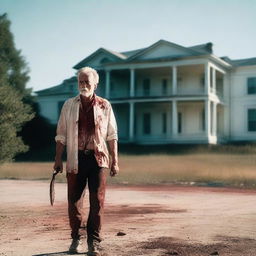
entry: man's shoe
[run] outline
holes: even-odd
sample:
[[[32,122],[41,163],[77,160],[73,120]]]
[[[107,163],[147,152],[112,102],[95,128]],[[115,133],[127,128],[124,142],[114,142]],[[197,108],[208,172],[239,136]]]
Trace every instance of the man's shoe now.
[[[82,247],[82,241],[79,239],[73,239],[69,249],[69,253],[75,254],[78,253],[82,253],[84,251]]]
[[[100,246],[98,241],[91,241],[93,242],[88,242],[88,256],[100,256],[101,254],[101,252],[99,252],[103,249]]]

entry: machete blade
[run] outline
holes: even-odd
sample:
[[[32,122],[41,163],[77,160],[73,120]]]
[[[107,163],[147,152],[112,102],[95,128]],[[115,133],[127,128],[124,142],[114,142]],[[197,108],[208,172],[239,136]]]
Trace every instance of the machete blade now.
[[[59,172],[58,170],[54,170],[53,175],[52,173],[52,178],[50,184],[50,202],[52,206],[53,206],[55,198],[55,187],[54,189],[55,181],[55,177],[58,173]]]

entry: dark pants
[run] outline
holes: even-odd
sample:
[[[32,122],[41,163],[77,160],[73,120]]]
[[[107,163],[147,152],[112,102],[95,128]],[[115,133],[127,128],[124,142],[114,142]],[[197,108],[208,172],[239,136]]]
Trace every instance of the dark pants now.
[[[71,237],[74,239],[79,239],[85,229],[85,213],[83,210],[83,203],[85,192],[86,185],[88,181],[89,195],[90,206],[89,215],[87,221],[87,237],[88,243],[95,240],[99,242],[101,241],[100,232],[102,224],[105,193],[106,181],[105,168],[99,167],[93,153],[86,155],[81,151],[79,151],[78,158],[78,174],[67,173],[68,195],[68,205],[69,219],[71,230]]]

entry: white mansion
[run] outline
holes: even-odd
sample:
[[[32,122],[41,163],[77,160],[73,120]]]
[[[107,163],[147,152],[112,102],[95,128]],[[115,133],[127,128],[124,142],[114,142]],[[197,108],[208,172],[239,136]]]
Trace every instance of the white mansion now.
[[[218,57],[213,54],[212,43],[208,43],[189,47],[184,47],[164,40],[160,40],[152,45],[142,49],[124,52],[116,52],[101,48],[97,50],[74,66],[76,70],[85,66],[91,66],[99,72],[100,78],[97,94],[108,99],[112,104],[118,124],[120,142],[145,144],[184,143],[208,143],[213,144],[234,141],[256,141],[256,58],[232,60],[227,57]],[[49,119],[51,123],[56,124],[58,119],[61,108],[65,100],[78,94],[76,76],[65,80],[59,85],[37,92],[41,115]]]

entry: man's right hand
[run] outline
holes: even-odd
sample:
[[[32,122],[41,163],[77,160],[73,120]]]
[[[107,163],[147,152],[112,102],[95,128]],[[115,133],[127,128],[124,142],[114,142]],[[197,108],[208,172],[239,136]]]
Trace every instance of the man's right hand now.
[[[62,156],[64,149],[64,145],[59,141],[56,142],[56,147],[55,162],[53,168],[55,170],[61,173],[63,172],[63,167]]]
[[[61,173],[63,172],[63,161],[60,159],[56,159],[54,164],[53,169]]]

